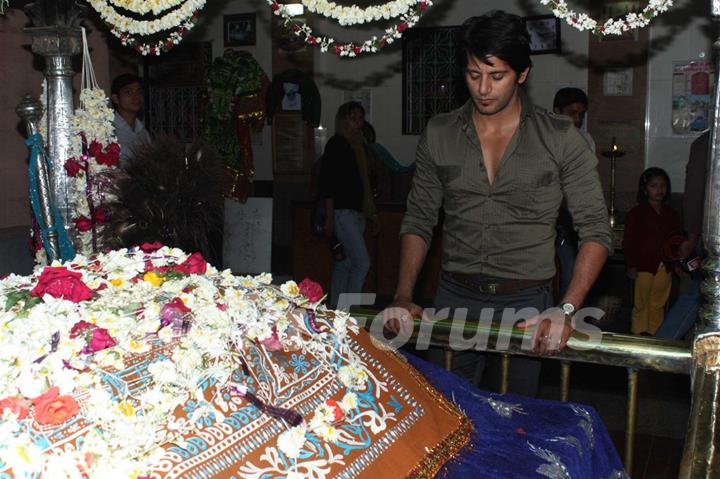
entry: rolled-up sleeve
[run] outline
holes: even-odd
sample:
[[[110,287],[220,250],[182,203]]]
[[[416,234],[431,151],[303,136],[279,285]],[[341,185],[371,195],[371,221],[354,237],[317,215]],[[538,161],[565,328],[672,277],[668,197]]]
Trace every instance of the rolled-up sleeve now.
[[[563,192],[567,200],[568,209],[572,216],[574,227],[578,234],[580,246],[587,241],[592,241],[602,244],[612,253],[612,232],[609,221],[607,209],[597,170],[597,158],[588,147],[586,142],[575,127],[569,127],[564,136],[561,149],[563,153],[560,173]]]
[[[416,167],[413,178],[411,190],[408,196],[406,210],[400,230],[400,236],[407,234],[414,234],[420,236],[429,245],[432,239],[433,230],[438,220],[438,215],[443,196],[442,185],[437,174],[437,169],[428,144],[428,129],[427,127],[419,142],[416,153]]]

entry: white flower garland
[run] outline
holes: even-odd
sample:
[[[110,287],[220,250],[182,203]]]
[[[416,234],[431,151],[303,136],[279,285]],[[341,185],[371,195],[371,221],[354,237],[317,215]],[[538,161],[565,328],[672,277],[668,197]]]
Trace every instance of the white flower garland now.
[[[669,9],[673,4],[673,0],[650,0],[647,6],[639,13],[631,12],[624,16],[624,18],[617,20],[610,18],[601,25],[594,19],[584,13],[578,13],[570,9],[564,0],[540,0],[541,4],[548,6],[556,17],[565,20],[567,24],[581,31],[590,30],[596,35],[619,35],[630,30],[647,26],[653,18]]]
[[[91,299],[74,302],[45,293],[41,299],[28,294],[38,284],[43,268],[28,277],[12,275],[0,281],[0,400],[11,397],[29,404],[29,399],[46,392],[51,385],[59,388],[59,394],[82,396],[79,413],[99,428],[88,432],[76,448],[36,443],[28,432],[35,417],[23,419],[11,411],[0,408],[0,475],[10,467],[16,477],[105,477],[134,479],[151,471],[166,453],[159,445],[169,443],[183,444],[182,436],[193,431],[196,420],[210,416],[222,423],[225,414],[206,400],[198,385],[212,378],[218,395],[227,388],[242,396],[248,391],[245,384],[234,380],[231,373],[240,367],[236,352],[248,344],[261,344],[275,336],[283,348],[294,348],[313,355],[333,369],[347,389],[343,398],[320,405],[302,425],[278,436],[278,447],[290,457],[303,445],[310,431],[327,443],[337,440],[336,420],[351,421],[359,404],[355,391],[365,391],[370,377],[365,366],[349,348],[347,332],[359,332],[355,320],[342,311],[327,316],[325,307],[303,296],[293,280],[278,288],[271,285],[271,275],[238,277],[208,265],[206,271],[181,274],[160,273],[157,268],[176,267],[193,258],[178,249],[165,247],[147,254],[136,248],[102,253],[93,258],[78,256],[63,265],[94,293]],[[164,359],[158,357],[147,367],[154,380],[142,392],[120,391],[117,397],[111,397],[100,378],[109,370],[123,368],[123,356],[147,352],[159,342],[175,345]],[[298,307],[315,310],[333,330],[305,336],[291,318]],[[79,322],[104,330],[115,342],[88,354],[88,335],[72,335]],[[164,323],[164,311],[171,305],[188,310],[189,330],[178,334],[173,325]],[[200,398],[197,410],[188,415],[188,422],[171,423],[174,410],[191,398]]]
[[[302,3],[310,12],[319,14],[337,20],[340,25],[346,26],[367,23],[383,19],[388,20],[399,17],[406,14],[416,4],[421,3],[422,0],[394,0],[382,5],[375,5],[362,9],[356,5],[348,6],[343,6],[331,1],[323,0],[302,0]]]
[[[159,18],[152,20],[137,20],[123,15],[117,12],[108,2],[108,0],[88,0],[94,9],[98,11],[104,21],[112,25],[115,30],[131,34],[150,35],[172,29],[186,22],[205,6],[207,0],[187,0],[182,6]]]
[[[116,6],[135,13],[142,15],[152,12],[155,15],[172,8],[176,7],[185,0],[110,0],[110,2]]]
[[[275,15],[281,16],[285,21],[285,26],[297,35],[302,37],[307,44],[320,46],[321,52],[331,51],[339,56],[355,57],[362,53],[375,53],[400,38],[405,30],[414,26],[419,20],[421,16],[432,3],[430,0],[421,0],[411,5],[407,12],[400,16],[400,22],[386,30],[382,37],[374,36],[361,43],[350,42],[346,43],[337,42],[334,38],[314,35],[313,30],[303,21],[295,19],[288,10],[286,5],[278,4],[276,0],[267,0],[271,6]]]
[[[69,152],[70,160],[82,166],[83,170],[74,175],[68,175],[68,202],[71,220],[75,223],[72,229],[76,249],[78,253],[86,255],[94,253],[101,245],[97,244],[104,227],[92,214],[114,199],[98,180],[104,175],[118,169],[116,164],[110,165],[100,162],[89,153],[83,151],[83,135],[88,148],[95,141],[104,150],[110,145],[117,142],[113,123],[114,115],[104,91],[99,88],[86,88],[81,91],[80,98],[81,107],[76,110],[70,121],[71,142]],[[92,222],[92,229],[83,232],[77,227],[79,218]],[[88,180],[93,187],[88,191]],[[93,203],[91,212],[89,200]],[[93,227],[95,237],[93,241]]]

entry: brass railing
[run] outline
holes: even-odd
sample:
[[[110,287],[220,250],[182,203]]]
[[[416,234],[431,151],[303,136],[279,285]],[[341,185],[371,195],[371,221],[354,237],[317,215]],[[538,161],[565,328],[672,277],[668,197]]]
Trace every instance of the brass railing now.
[[[637,410],[638,370],[648,370],[669,373],[690,375],[692,368],[692,351],[689,343],[638,336],[603,332],[600,340],[594,343],[591,349],[585,349],[588,345],[587,339],[576,333],[569,339],[567,348],[553,356],[541,356],[521,347],[527,334],[524,330],[501,328],[495,325],[486,325],[475,323],[466,323],[463,327],[463,338],[480,336],[487,347],[481,351],[502,354],[502,369],[501,394],[507,391],[510,356],[518,355],[552,359],[561,361],[561,401],[568,400],[570,381],[570,367],[573,362],[589,363],[627,368],[628,375],[628,389],[627,393],[624,465],[628,472],[632,470]],[[430,345],[447,348],[453,325],[452,321],[446,320],[433,321]],[[376,317],[375,313],[364,313],[352,313],[356,318],[365,320],[365,327],[377,331],[382,329],[370,326]],[[452,369],[452,349],[446,349],[445,360],[445,369]],[[497,349],[499,337],[508,346]],[[417,337],[415,332],[407,342],[414,343]],[[420,320],[416,320],[414,331],[420,330]]]

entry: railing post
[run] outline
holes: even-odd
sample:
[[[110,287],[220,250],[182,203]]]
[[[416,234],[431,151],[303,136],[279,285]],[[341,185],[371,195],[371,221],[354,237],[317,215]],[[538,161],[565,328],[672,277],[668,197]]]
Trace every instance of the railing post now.
[[[627,400],[625,444],[625,457],[624,466],[628,474],[632,474],[632,470],[634,455],[634,445],[636,425],[637,407],[638,369],[628,368],[628,385]]]
[[[706,278],[701,286],[704,302],[700,312],[700,319],[693,346],[693,362],[692,381],[693,397],[688,430],[679,477],[688,479],[713,478],[720,477],[719,431],[720,423],[719,407],[720,395],[720,177],[720,114],[720,88],[718,88],[717,76],[720,71],[720,37],[713,43],[716,65],[715,95],[712,121],[710,125],[710,143],[703,222],[703,240],[708,256],[703,262]],[[720,0],[712,0],[712,16],[716,26],[720,21]]]

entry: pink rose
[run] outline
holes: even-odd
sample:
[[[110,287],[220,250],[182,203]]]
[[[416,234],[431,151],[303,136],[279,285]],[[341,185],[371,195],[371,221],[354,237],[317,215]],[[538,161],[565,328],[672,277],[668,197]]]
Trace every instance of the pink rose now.
[[[81,320],[74,324],[70,332],[70,337],[74,338],[80,335],[84,336],[87,342],[85,348],[83,348],[82,353],[86,354],[90,354],[115,346],[116,342],[109,334],[107,329],[98,327],[91,323]]]
[[[62,298],[77,303],[81,301],[90,299],[93,294],[92,290],[81,281],[82,273],[70,271],[63,267],[45,267],[36,285],[31,292],[31,295],[38,297],[48,294],[56,298]]]
[[[77,161],[73,157],[72,159],[67,160],[64,167],[69,177],[75,177],[82,169],[83,171],[83,166]]]
[[[324,292],[320,284],[306,277],[298,286],[301,294],[305,296],[309,301],[313,302],[317,302],[324,296]]]
[[[204,274],[207,269],[207,263],[199,252],[195,252],[182,263],[174,268],[176,270],[188,274]]]
[[[261,341],[261,344],[269,351],[278,351],[283,349],[282,344],[279,339],[277,331],[276,326],[273,326],[271,336]]]
[[[157,241],[150,243],[143,243],[139,246],[142,251],[146,253],[150,253],[160,249],[164,246],[163,244]]]
[[[92,221],[96,223],[103,224],[108,222],[110,214],[107,208],[102,207],[95,209],[92,215]]]
[[[0,400],[0,416],[7,409],[16,414],[20,420],[21,420],[28,416],[30,403],[26,399],[19,397],[9,397],[4,399]]]
[[[115,346],[116,342],[108,333],[107,329],[96,327],[92,331],[92,336],[89,342],[83,350],[83,353],[90,354]]]
[[[97,158],[98,155],[102,153],[102,145],[98,142],[94,140],[89,146],[88,151],[89,155]]]
[[[160,313],[161,327],[171,325],[174,330],[185,332],[189,326],[191,309],[187,307],[181,299],[176,296],[172,301],[163,306]]]
[[[75,416],[79,411],[79,406],[76,400],[71,396],[66,395],[60,396],[58,387],[53,387],[44,394],[32,400],[32,402],[35,406],[35,419],[38,424],[45,425],[59,425]]]
[[[85,232],[89,231],[92,227],[92,220],[83,215],[82,215],[74,220],[76,229],[81,232]]]

